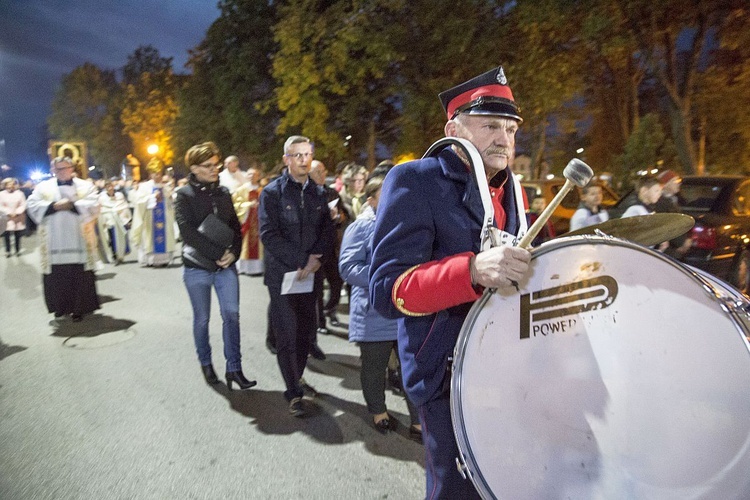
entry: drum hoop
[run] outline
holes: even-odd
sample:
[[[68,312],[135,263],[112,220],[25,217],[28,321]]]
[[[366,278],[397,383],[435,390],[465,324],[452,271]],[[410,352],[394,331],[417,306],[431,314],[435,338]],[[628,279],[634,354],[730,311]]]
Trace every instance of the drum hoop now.
[[[481,472],[474,454],[469,445],[469,439],[466,430],[464,414],[460,403],[463,389],[461,375],[465,352],[474,326],[484,306],[495,290],[487,290],[480,299],[473,304],[461,328],[454,350],[450,388],[450,404],[453,429],[457,444],[459,455],[457,459],[459,467],[472,482],[482,497],[486,499],[497,499]],[[750,355],[749,331],[745,330],[739,318],[737,307],[730,305],[730,301],[721,298],[712,284],[697,272],[683,265],[678,261],[657,251],[633,242],[617,238],[591,235],[579,235],[551,240],[531,250],[532,259],[558,249],[581,244],[599,244],[626,247],[651,255],[672,266],[697,282],[711,299],[718,302],[723,310],[727,312],[738,333],[742,338]]]

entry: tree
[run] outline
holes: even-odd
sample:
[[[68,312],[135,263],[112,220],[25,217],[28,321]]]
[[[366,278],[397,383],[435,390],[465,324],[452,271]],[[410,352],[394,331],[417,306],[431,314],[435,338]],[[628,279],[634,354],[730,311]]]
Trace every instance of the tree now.
[[[434,2],[427,0],[414,0],[405,3],[398,14],[397,29],[393,36],[393,43],[404,54],[394,77],[401,89],[396,98],[401,117],[398,122],[399,136],[396,153],[419,157],[433,142],[444,135],[443,130],[447,118],[438,98],[439,93],[503,63],[517,101],[521,102],[516,87],[519,81],[516,75],[507,69],[515,62],[516,51],[515,44],[506,34],[508,6],[516,2],[477,0],[463,0]]]
[[[180,78],[173,74],[171,66],[171,58],[161,58],[157,50],[150,46],[140,47],[128,58],[128,62],[123,68],[123,108],[120,116],[123,126],[123,130],[132,140],[135,156],[145,156],[148,145],[155,144],[159,147],[159,159],[167,165],[171,164],[174,158],[173,131],[175,120],[178,114],[176,95],[180,85]]]
[[[403,5],[403,0],[372,0],[319,2],[314,0],[291,0],[279,8],[279,20],[273,30],[279,49],[274,57],[272,73],[277,82],[273,103],[282,114],[277,129],[278,134],[301,133],[312,138],[316,144],[316,153],[331,162],[336,158],[352,156],[344,146],[345,136],[352,136],[350,147],[358,151],[365,149],[368,166],[374,166],[377,142],[385,140],[391,143],[395,140],[393,121],[396,115],[394,98],[396,78],[394,74],[402,56],[392,35],[398,29],[397,14]]]
[[[582,27],[576,33],[580,43],[575,47],[583,57],[579,67],[585,82],[584,96],[586,113],[591,119],[586,150],[586,159],[602,170],[609,170],[616,155],[620,154],[633,131],[638,127],[641,112],[640,87],[646,73],[645,67],[638,62],[636,43],[617,6],[608,0],[586,0],[580,4],[577,18],[567,24]]]
[[[579,106],[565,106],[583,93],[585,73],[581,69],[586,60],[584,52],[580,48],[580,33],[574,30],[560,29],[559,26],[573,26],[580,23],[581,15],[575,2],[560,2],[556,0],[527,0],[516,3],[505,23],[504,45],[516,47],[517,53],[511,52],[514,56],[507,68],[512,78],[514,96],[521,106],[524,120],[522,136],[528,138],[518,145],[527,149],[532,160],[532,166],[538,175],[543,162],[551,159],[560,171],[569,160],[574,151],[559,148],[561,143],[548,143],[548,135],[563,138],[577,135],[578,122],[582,117]]]
[[[704,49],[709,34],[720,26],[726,17],[728,1],[720,0],[694,0],[688,3],[671,0],[618,0],[617,5],[638,47],[638,59],[656,79],[664,91],[666,112],[669,118],[672,136],[684,171],[689,175],[697,171],[696,149],[692,137],[694,124],[693,101],[696,91],[696,76],[699,70],[699,62],[704,53]]]
[[[613,176],[613,185],[627,187],[627,181],[633,177],[636,172],[643,170],[655,168],[676,168],[677,162],[674,146],[665,133],[659,121],[659,116],[653,112],[642,117],[638,125],[627,141],[623,153],[616,158]]]
[[[139,46],[128,58],[127,63],[122,67],[123,81],[123,85],[138,85],[141,77],[145,72],[154,75],[159,75],[165,77],[172,72],[172,57],[161,57],[158,50],[149,44],[145,46]],[[157,86],[163,82],[155,81],[152,83]]]
[[[750,173],[750,115],[746,112],[750,107],[750,25],[750,9],[738,7],[729,14],[717,35],[720,45],[714,50],[711,65],[698,77],[698,86],[700,90],[695,99],[696,112],[701,126],[698,144],[705,143],[704,154],[699,156],[699,163],[703,163],[707,170],[718,173]]]
[[[275,9],[272,2],[257,0],[223,0],[219,3],[220,15],[209,28],[205,38],[191,53],[188,65],[192,70],[192,75],[179,96],[180,115],[177,120],[177,141],[181,151],[200,141],[214,140],[224,152],[249,158],[251,162],[272,162],[281,156],[281,147],[274,131],[279,113],[261,105],[273,96],[274,81],[270,74],[272,56],[276,49],[271,30],[275,20]]]
[[[119,120],[119,109],[120,91],[114,71],[101,69],[90,63],[85,63],[63,77],[52,104],[52,112],[47,120],[51,136],[64,140],[78,140],[85,141],[92,161],[103,167],[111,173],[115,172],[121,160],[130,148],[129,141],[123,133]]]

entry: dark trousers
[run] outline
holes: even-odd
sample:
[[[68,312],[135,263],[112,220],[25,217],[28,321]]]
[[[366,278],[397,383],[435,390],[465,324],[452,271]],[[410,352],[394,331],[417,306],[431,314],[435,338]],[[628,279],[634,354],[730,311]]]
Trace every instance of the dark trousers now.
[[[272,319],[272,310],[270,302],[267,308],[267,319],[266,340],[267,344],[275,347],[275,336],[273,328]]]
[[[277,351],[277,359],[286,387],[284,395],[287,400],[303,396],[303,391],[299,383],[300,379],[303,375],[312,341],[315,337],[316,323],[315,293],[280,295],[280,286],[269,285],[271,323]]]
[[[382,341],[378,342],[358,342],[360,348],[362,365],[360,375],[362,389],[369,413],[374,415],[386,412],[385,395],[388,362],[392,351],[396,346],[396,341]],[[406,400],[412,425],[419,424],[418,412],[407,397]]]
[[[11,235],[15,236],[15,253],[20,253],[20,247],[21,237],[23,236],[24,230],[18,231],[5,231],[4,236],[6,253],[11,253]]]
[[[315,291],[316,295],[318,318],[318,326],[322,328],[326,327],[325,313],[333,311],[335,312],[339,304],[343,285],[343,280],[338,272],[338,259],[327,259],[322,262],[321,267],[316,276],[316,286]],[[324,304],[323,279],[329,282],[329,297]]]
[[[469,479],[463,479],[457,469],[456,460],[459,454],[453,430],[450,409],[450,394],[446,392],[438,398],[430,401],[419,407],[419,413],[422,425],[422,432],[425,448],[426,498],[430,500],[435,499],[479,499],[480,496]]]

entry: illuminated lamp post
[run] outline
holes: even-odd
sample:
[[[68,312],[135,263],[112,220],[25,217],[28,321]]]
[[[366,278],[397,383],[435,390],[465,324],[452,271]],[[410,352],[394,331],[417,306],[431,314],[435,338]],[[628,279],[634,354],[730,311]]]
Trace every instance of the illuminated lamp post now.
[[[159,157],[157,156],[160,150],[159,146],[154,143],[147,146],[147,151],[151,158],[146,166],[149,176],[153,177],[154,174],[161,174],[163,165]],[[161,180],[159,178],[159,183]]]

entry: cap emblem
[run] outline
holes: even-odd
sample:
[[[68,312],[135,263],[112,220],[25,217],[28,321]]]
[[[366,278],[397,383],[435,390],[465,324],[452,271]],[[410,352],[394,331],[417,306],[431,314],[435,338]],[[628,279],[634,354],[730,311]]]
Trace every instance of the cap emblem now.
[[[505,75],[502,67],[500,67],[496,78],[498,83],[502,85],[507,85],[507,79]]]

